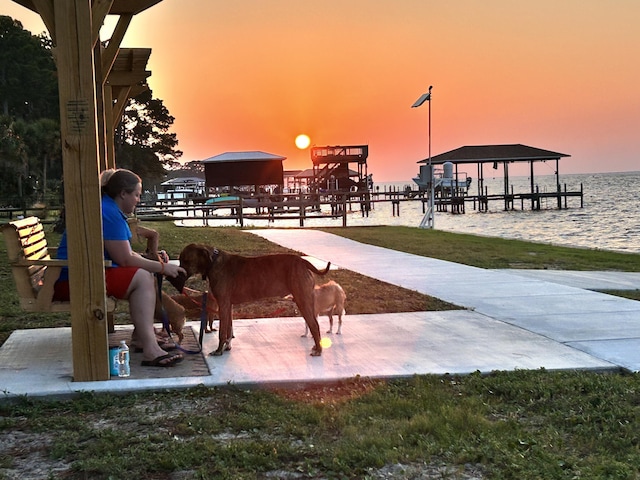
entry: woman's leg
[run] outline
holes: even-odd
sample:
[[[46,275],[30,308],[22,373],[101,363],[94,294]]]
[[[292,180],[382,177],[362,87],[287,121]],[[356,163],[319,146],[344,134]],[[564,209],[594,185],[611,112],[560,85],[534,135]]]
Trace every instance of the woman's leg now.
[[[143,356],[144,360],[150,361],[167,354],[158,344],[154,324],[154,314],[156,302],[156,283],[155,276],[149,272],[143,269],[138,269],[132,279],[127,291],[131,320],[135,328],[135,343],[143,348]],[[181,355],[176,353],[162,363],[172,362],[173,357],[181,357]]]

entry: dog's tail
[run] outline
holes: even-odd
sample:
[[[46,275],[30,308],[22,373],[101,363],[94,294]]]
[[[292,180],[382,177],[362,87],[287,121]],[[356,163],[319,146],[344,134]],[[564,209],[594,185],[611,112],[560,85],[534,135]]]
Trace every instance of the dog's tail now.
[[[311,271],[319,275],[325,275],[329,272],[331,264],[331,262],[328,262],[327,265],[324,270],[318,270],[313,264],[306,260],[304,260],[306,263],[306,267]]]

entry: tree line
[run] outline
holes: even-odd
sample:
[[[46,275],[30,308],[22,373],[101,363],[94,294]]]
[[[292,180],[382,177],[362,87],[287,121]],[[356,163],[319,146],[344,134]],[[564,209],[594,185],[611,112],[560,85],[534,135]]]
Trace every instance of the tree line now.
[[[34,35],[25,29],[19,21],[0,15],[0,207],[14,206],[22,208],[40,204],[57,207],[63,203],[63,176],[57,72],[50,38],[45,34]],[[182,154],[178,147],[178,138],[171,130],[174,120],[161,100],[153,97],[150,89],[129,100],[115,135],[115,151],[116,165],[120,168],[129,168],[141,176],[145,189],[150,189],[162,182],[170,171],[183,169],[178,160]],[[186,170],[198,170],[198,166],[191,162]]]

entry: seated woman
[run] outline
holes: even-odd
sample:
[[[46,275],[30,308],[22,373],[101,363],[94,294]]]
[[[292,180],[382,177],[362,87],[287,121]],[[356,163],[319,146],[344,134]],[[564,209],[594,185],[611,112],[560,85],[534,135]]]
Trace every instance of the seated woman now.
[[[102,217],[105,260],[111,260],[113,266],[105,269],[106,289],[108,296],[129,300],[130,316],[135,328],[135,343],[143,349],[143,366],[155,366],[164,367],[171,366],[183,359],[182,354],[175,352],[168,353],[160,347],[157,340],[154,325],[154,313],[157,295],[154,273],[160,273],[170,277],[187,273],[177,265],[147,259],[132,250],[130,242],[132,234],[127,221],[127,215],[132,213],[139,202],[142,191],[142,183],[139,176],[125,168],[106,172],[102,183]],[[64,269],[56,285],[54,299],[69,299],[68,270]],[[65,231],[58,250],[58,258],[67,259],[67,240]]]

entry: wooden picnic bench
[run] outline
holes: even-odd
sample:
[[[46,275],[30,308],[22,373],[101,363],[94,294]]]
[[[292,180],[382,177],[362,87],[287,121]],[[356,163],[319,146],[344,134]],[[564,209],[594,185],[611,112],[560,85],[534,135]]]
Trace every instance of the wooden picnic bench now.
[[[21,308],[28,312],[70,312],[70,301],[53,301],[54,285],[58,278],[63,267],[68,266],[67,260],[54,259],[57,248],[48,245],[43,225],[38,217],[33,216],[13,221],[0,227],[4,235],[8,257],[20,302]],[[115,309],[116,303],[114,299],[107,297],[107,311],[110,315]]]

